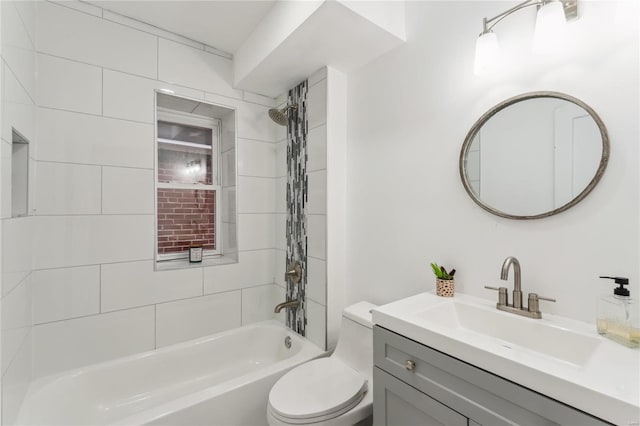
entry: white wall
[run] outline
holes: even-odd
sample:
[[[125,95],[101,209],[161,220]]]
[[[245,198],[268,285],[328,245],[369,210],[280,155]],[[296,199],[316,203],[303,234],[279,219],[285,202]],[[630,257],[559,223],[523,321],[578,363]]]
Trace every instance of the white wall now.
[[[275,285],[276,163],[277,126],[268,119],[267,112],[274,100],[231,88],[231,60],[210,52],[208,47],[84,3],[72,2],[41,2],[38,9],[39,134],[42,141],[37,154],[39,173],[35,184],[37,217],[34,286],[34,374],[38,376],[150,349],[272,317],[277,294]],[[180,95],[237,108],[238,126],[238,220],[239,264],[158,272],[153,271],[154,245],[154,89],[169,89]]]
[[[632,294],[639,295],[638,202],[639,139],[638,28],[636,2],[580,2],[582,18],[570,24],[571,41],[560,58],[533,58],[529,48],[533,32],[534,10],[523,11],[503,21],[496,29],[508,62],[501,74],[484,78],[473,76],[474,45],[484,17],[492,17],[516,2],[455,1],[407,2],[407,44],[349,75],[348,118],[348,203],[347,232],[349,301],[369,299],[380,304],[434,288],[434,279],[428,263],[434,261],[455,268],[458,290],[492,300],[498,296],[482,286],[500,284],[499,269],[506,256],[517,256],[522,266],[522,289],[557,299],[557,303],[543,303],[542,311],[594,322],[597,294],[609,285],[596,278],[603,274],[629,276],[632,283]],[[493,216],[476,206],[464,191],[458,173],[458,155],[467,131],[483,113],[501,101],[516,94],[540,90],[552,90],[568,93],[586,102],[598,112],[608,129],[611,141],[611,157],[602,181],[586,199],[570,210],[550,218],[533,221],[514,221]]]
[[[0,128],[0,174],[1,252],[1,326],[2,424],[12,424],[25,394],[31,377],[32,291],[33,273],[32,238],[35,219],[28,210],[27,216],[12,218],[12,183],[12,171],[11,157],[12,153],[12,129],[16,130],[29,141],[29,181],[31,188],[35,171],[34,155],[36,146],[36,56],[34,43],[36,30],[34,3],[4,1],[0,3],[1,53],[0,73],[2,84],[0,92],[1,123]],[[33,194],[29,192],[30,204],[33,205]],[[22,197],[14,197],[17,201]]]

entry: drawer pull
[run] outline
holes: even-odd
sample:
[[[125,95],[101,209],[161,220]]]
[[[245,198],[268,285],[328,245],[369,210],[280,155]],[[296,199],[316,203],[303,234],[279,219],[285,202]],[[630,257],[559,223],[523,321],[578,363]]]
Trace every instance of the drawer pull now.
[[[406,370],[411,371],[412,371],[415,369],[416,365],[415,361],[411,360],[407,360],[404,365]]]

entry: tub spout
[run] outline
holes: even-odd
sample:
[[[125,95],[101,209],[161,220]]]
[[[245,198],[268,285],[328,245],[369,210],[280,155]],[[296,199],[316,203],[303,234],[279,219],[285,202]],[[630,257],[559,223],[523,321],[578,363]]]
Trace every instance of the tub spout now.
[[[282,309],[287,308],[296,308],[300,305],[300,301],[298,300],[291,300],[293,301],[289,301],[281,303],[275,306],[274,313],[279,313]]]

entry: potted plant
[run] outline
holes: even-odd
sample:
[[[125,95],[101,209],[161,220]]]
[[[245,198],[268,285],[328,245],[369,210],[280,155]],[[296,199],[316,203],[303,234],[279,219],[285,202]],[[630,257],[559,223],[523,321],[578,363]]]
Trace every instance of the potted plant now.
[[[453,269],[449,272],[442,266],[435,263],[431,263],[432,269],[436,277],[436,295],[444,297],[454,297],[455,282],[454,281],[455,269]]]

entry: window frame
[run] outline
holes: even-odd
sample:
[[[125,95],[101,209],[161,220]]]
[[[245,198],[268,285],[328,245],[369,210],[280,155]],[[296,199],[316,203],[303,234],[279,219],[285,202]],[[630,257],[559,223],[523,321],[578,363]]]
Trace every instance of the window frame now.
[[[215,249],[203,250],[203,260],[219,257],[223,254],[222,210],[221,157],[221,120],[216,118],[196,115],[157,106],[154,125],[154,147],[155,151],[154,184],[154,248],[156,264],[179,260],[187,260],[189,256],[189,251],[161,254],[158,249],[158,189],[177,189],[192,190],[215,191],[214,220],[214,239]],[[159,182],[158,177],[159,162],[158,157],[160,143],[166,143],[167,139],[158,137],[158,121],[212,129],[212,137],[211,151],[212,159],[212,168],[215,163],[216,174],[211,176],[212,180],[212,185],[197,183],[192,184],[178,183],[169,183]],[[192,143],[176,140],[177,145],[187,144],[192,147]]]

